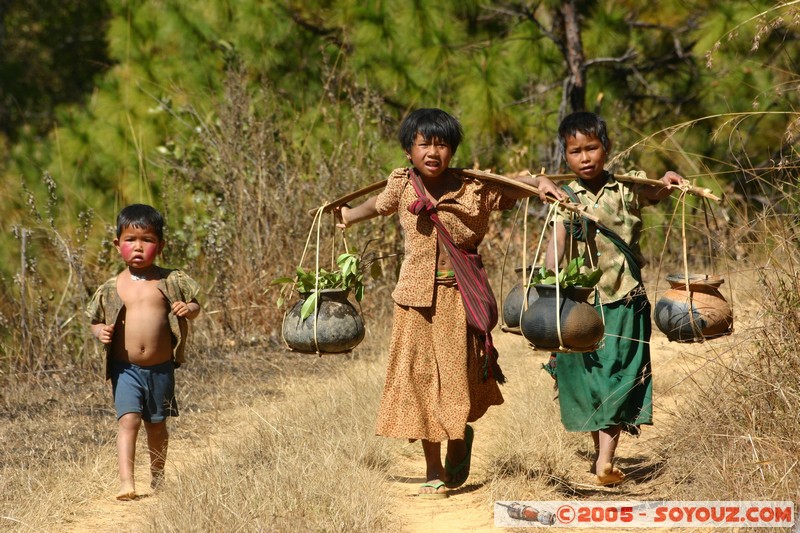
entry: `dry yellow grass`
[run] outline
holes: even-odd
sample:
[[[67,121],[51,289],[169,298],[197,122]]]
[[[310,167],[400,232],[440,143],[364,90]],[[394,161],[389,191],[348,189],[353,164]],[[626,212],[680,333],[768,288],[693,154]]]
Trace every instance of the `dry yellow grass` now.
[[[56,402],[48,402],[45,394],[30,394],[31,413],[19,415],[15,434],[4,425],[2,439],[7,459],[40,431],[50,450],[28,460],[24,469],[7,460],[2,477],[2,527],[14,531],[195,531],[422,531],[434,528],[468,531],[493,530],[492,504],[497,500],[609,500],[790,498],[791,470],[781,482],[772,481],[770,492],[758,489],[759,478],[746,485],[736,471],[743,465],[742,450],[708,445],[707,427],[699,426],[695,411],[702,390],[717,390],[718,368],[727,369],[752,348],[764,321],[745,274],[741,281],[731,272],[735,290],[736,334],[703,344],[674,344],[655,330],[652,343],[655,379],[655,425],[637,439],[624,436],[617,457],[632,479],[617,490],[594,487],[588,472],[590,445],[587,435],[566,433],[561,425],[550,377],[539,368],[548,355],[530,351],[521,337],[499,333],[498,344],[509,383],[503,388],[507,404],[493,409],[477,423],[472,474],[467,484],[443,502],[419,502],[414,496],[425,468],[419,444],[375,437],[373,424],[383,380],[388,323],[371,324],[370,335],[353,355],[321,358],[266,352],[259,347],[200,353],[192,365],[177,373],[183,414],[174,421],[165,490],[126,504],[112,501],[116,480],[113,440],[115,429],[107,391],[96,380],[85,400],[64,401],[55,387],[47,389]],[[704,414],[718,417],[725,404],[704,406]],[[141,485],[146,468],[142,451],[137,466]],[[37,413],[35,405],[51,406]],[[732,442],[740,438],[729,431]]]

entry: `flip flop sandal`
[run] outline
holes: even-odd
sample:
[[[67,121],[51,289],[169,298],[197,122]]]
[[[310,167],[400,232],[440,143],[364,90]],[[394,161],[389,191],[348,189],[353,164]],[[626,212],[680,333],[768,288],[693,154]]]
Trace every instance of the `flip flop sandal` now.
[[[471,454],[474,435],[474,431],[470,425],[466,425],[465,434],[466,454],[460,463],[453,468],[447,459],[445,459],[445,469],[451,478],[451,481],[445,482],[445,486],[450,489],[458,488],[465,483],[468,478],[470,472]]]
[[[421,492],[416,495],[420,498],[427,499],[443,499],[449,496],[446,492],[439,492],[440,489],[445,486],[445,483],[439,480],[432,480],[421,485],[419,489],[426,488],[433,488],[436,492],[425,493]]]

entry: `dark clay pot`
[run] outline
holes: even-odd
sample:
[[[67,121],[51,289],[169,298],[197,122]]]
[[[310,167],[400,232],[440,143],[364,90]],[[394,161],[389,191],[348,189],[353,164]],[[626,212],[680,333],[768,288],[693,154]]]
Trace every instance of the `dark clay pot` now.
[[[684,274],[671,274],[666,277],[671,286],[655,304],[654,320],[657,326],[672,342],[701,342],[706,339],[726,335],[732,332],[733,321],[732,310],[718,288],[724,281],[723,277],[694,274],[689,275],[688,292]]]
[[[556,299],[556,285],[535,285],[539,298],[523,313],[520,326],[523,336],[537,348],[548,350],[581,352],[594,350],[604,335],[604,327],[602,319],[594,307],[587,302],[587,298],[593,293],[593,288],[581,287],[570,287],[559,290],[559,300]],[[557,312],[559,313],[561,325],[561,336],[565,345],[561,346],[559,339],[557,321]]]
[[[511,328],[515,328],[519,327],[523,303],[523,282],[517,282],[510,290],[503,302],[503,320],[506,325]],[[528,308],[538,298],[538,294],[534,286],[527,289]],[[515,269],[518,279],[522,271],[522,267],[518,267]],[[531,268],[537,269],[540,267],[533,267],[529,266],[526,270],[529,275]],[[527,284],[529,276],[526,274],[524,283]]]
[[[349,351],[361,342],[366,334],[362,318],[348,299],[349,290],[335,289],[322,289],[316,315],[312,314],[303,321],[299,313],[308,294],[301,294],[301,300],[296,303],[286,315],[283,325],[283,337],[288,346],[293,350],[306,353],[339,353]],[[314,332],[316,319],[316,343]]]

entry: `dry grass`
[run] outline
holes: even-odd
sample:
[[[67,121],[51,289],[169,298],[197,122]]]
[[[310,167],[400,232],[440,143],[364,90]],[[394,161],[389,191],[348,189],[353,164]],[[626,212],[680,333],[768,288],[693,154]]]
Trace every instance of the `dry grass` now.
[[[332,376],[287,382],[279,401],[239,410],[246,416],[237,423],[237,439],[228,439],[218,447],[203,451],[197,459],[195,467],[182,473],[160,500],[151,520],[153,529],[180,531],[192,530],[209,531],[264,530],[289,531],[371,531],[385,529],[388,524],[388,501],[384,492],[374,490],[383,482],[388,460],[384,441],[372,436],[375,412],[380,392],[380,373],[372,362],[348,361]]]
[[[246,351],[202,352],[177,375],[181,416],[171,421],[171,445],[164,498],[158,498],[157,505],[136,510],[149,529],[173,531],[302,530],[331,531],[373,530],[387,527],[386,498],[373,489],[384,477],[388,460],[384,440],[371,437],[382,376],[369,346],[363,346],[357,357],[343,356],[321,358],[253,347]],[[115,446],[116,425],[110,406],[110,392],[91,374],[66,384],[55,381],[37,388],[25,387],[28,397],[7,397],[7,407],[17,414],[13,424],[4,424],[0,439],[3,444],[0,509],[0,529],[14,531],[50,531],[70,527],[99,498],[111,502],[117,486]],[[141,431],[138,447],[137,470],[139,485],[147,486],[146,444]]]
[[[496,418],[496,431],[492,437],[494,444],[487,468],[491,501],[520,499],[522,494],[530,494],[542,499],[555,498],[566,495],[568,486],[579,481],[575,477],[574,468],[588,441],[586,434],[566,433],[562,427],[552,379],[540,366],[549,357],[543,352],[534,352],[525,349],[503,355],[504,368],[510,371],[514,377],[503,389],[504,395],[513,398],[513,405],[490,414]]]
[[[167,161],[166,200],[182,217],[171,235],[177,261],[188,261],[192,274],[207,283],[208,305],[225,337],[246,342],[259,333],[278,336],[277,325],[284,311],[276,307],[279,288],[269,286],[276,277],[293,276],[300,260],[305,269],[314,268],[315,254],[319,253],[321,269],[334,267],[333,258],[345,249],[332,215],[324,215],[319,249],[312,238],[310,249],[304,248],[312,228],[313,217],[308,212],[343,194],[373,181],[378,138],[369,138],[371,128],[362,127],[378,112],[370,93],[352,97],[352,116],[324,112],[318,126],[338,133],[359,126],[359,133],[355,138],[343,136],[334,151],[307,146],[303,137],[309,135],[295,121],[294,111],[281,108],[278,96],[268,83],[254,89],[244,69],[231,69],[226,85],[225,97],[212,113],[202,109],[170,110],[190,126],[186,138],[171,143]],[[369,251],[386,251],[396,236],[384,230]],[[349,234],[363,236],[371,226],[367,223]],[[335,100],[322,102],[322,106],[336,105]]]
[[[753,328],[742,332],[744,339],[734,350],[720,355],[702,379],[696,379],[684,415],[675,422],[685,429],[664,445],[663,454],[669,458],[670,470],[676,479],[675,496],[699,499],[748,499],[795,500],[800,482],[800,450],[796,431],[800,424],[800,364],[797,357],[800,340],[800,248],[798,244],[798,229],[792,220],[784,220],[785,224],[772,226],[764,255],[766,259],[751,282],[756,289],[744,301],[756,306],[758,321]]]

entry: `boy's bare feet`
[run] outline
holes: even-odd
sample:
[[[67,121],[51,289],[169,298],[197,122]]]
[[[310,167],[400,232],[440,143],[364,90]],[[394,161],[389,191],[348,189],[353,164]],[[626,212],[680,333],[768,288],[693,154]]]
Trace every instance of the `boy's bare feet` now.
[[[623,481],[627,476],[619,469],[615,467],[610,463],[606,463],[603,468],[596,473],[597,480],[597,484],[603,486],[613,486]]]
[[[123,481],[121,484],[120,489],[115,498],[120,501],[127,501],[134,500],[136,497],[135,487],[134,483],[131,479],[130,481]]]

